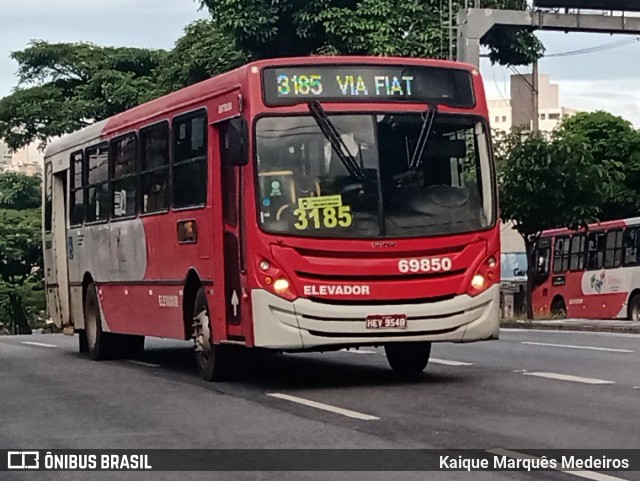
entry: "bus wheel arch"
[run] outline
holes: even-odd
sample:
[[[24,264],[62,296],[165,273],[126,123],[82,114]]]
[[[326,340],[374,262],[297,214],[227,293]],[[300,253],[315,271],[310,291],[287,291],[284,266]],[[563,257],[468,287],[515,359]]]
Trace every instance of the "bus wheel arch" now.
[[[567,318],[567,311],[566,304],[563,297],[560,295],[556,295],[553,299],[550,308],[550,313],[553,318],[558,319],[563,319]]]
[[[632,321],[640,321],[640,289],[636,289],[629,295],[628,308],[628,313],[627,318]]]

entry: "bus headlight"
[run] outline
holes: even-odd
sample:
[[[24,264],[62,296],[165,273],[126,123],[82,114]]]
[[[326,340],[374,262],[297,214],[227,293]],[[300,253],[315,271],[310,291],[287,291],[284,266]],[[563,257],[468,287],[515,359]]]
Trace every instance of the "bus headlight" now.
[[[278,278],[273,284],[273,288],[277,294],[285,294],[289,289],[289,285],[290,287],[289,281],[283,278]]]
[[[484,276],[480,274],[475,274],[471,281],[471,287],[479,291],[483,290],[484,287],[486,283],[486,280]]]
[[[471,279],[468,286],[467,293],[472,297],[480,294],[488,289],[499,281],[500,277],[498,256],[496,254],[487,257],[478,267],[475,273]]]

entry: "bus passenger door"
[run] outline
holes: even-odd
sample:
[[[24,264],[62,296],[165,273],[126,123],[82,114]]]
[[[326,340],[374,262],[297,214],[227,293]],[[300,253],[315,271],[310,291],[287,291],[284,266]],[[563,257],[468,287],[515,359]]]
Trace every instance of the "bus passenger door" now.
[[[223,317],[226,327],[227,340],[244,341],[243,316],[243,296],[245,292],[246,274],[243,255],[244,251],[241,184],[242,180],[243,151],[246,151],[246,145],[240,145],[247,140],[240,140],[240,131],[246,132],[246,123],[240,115],[242,107],[242,100],[239,91],[234,91],[217,98],[217,108],[213,109],[214,115],[213,125],[216,129],[218,134],[220,153],[219,171],[213,177],[219,177],[222,203],[222,243],[223,269],[217,273],[214,290],[218,290],[218,300],[224,295],[224,310]]]
[[[219,124],[221,155],[221,178],[223,214],[224,291],[226,310],[227,332],[231,338],[235,337],[239,339],[243,336],[242,322],[243,316],[242,299],[245,292],[246,278],[246,269],[244,255],[244,236],[243,202],[241,192],[243,169],[242,165],[243,149],[238,145],[242,142],[239,138],[242,122],[239,117]]]
[[[73,333],[73,323],[70,315],[69,294],[68,257],[73,257],[73,252],[67,249],[66,233],[67,193],[67,169],[54,174],[52,162],[48,161],[45,165],[44,227],[44,249],[45,281],[48,311],[51,317],[57,327]]]

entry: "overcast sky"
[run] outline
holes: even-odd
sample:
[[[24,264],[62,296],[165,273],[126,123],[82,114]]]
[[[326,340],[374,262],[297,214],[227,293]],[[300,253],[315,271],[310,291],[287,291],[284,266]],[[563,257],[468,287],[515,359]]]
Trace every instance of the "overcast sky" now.
[[[17,82],[15,75],[17,64],[8,58],[11,51],[23,49],[31,39],[42,39],[53,42],[91,41],[97,44],[170,49],[186,24],[205,15],[193,0],[3,0],[0,12],[0,97],[9,94]],[[640,42],[618,48],[589,54],[543,59],[540,63],[540,73],[551,75],[551,81],[559,85],[562,106],[586,110],[604,109],[625,117],[640,128],[640,61]],[[539,36],[545,44],[548,53],[565,52],[608,43],[630,37],[592,34],[541,32]],[[511,71],[490,65],[488,60],[483,60],[481,68],[489,96],[495,98],[509,94],[508,81]]]

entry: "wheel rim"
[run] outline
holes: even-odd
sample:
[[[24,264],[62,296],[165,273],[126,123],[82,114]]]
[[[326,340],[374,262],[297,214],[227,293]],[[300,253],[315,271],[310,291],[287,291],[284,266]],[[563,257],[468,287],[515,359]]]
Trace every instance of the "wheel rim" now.
[[[211,355],[210,328],[209,317],[206,308],[203,308],[198,315],[194,316],[194,348],[197,356],[201,357],[206,361],[208,361]]]
[[[97,317],[94,309],[92,303],[89,303],[87,311],[88,309],[87,318],[85,324],[85,330],[87,339],[87,343],[90,349],[94,349],[97,341]]]
[[[632,305],[632,313],[631,317],[632,321],[638,322],[640,319],[640,303],[636,302]]]

